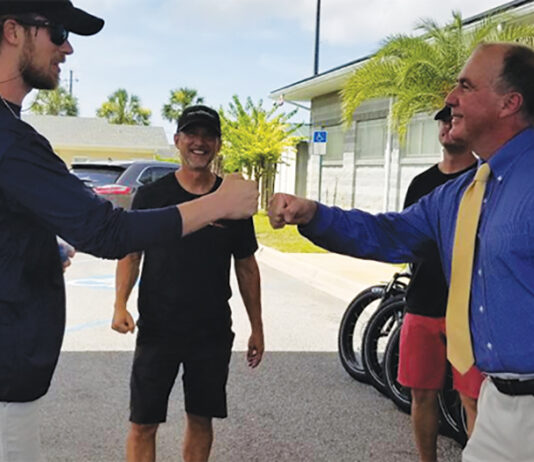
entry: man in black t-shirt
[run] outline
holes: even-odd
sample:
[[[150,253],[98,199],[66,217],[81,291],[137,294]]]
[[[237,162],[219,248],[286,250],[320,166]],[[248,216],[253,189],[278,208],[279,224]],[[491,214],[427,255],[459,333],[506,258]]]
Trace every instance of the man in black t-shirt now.
[[[445,336],[445,318],[448,290],[437,248],[433,245],[428,248],[424,259],[416,263],[406,297],[407,307],[401,331],[398,381],[403,385],[412,389],[412,426],[421,461],[435,461],[439,419],[438,400],[438,392],[443,386],[447,366]],[[435,118],[439,124],[439,141],[443,148],[443,160],[415,177],[410,184],[405,199],[405,209],[440,185],[461,175],[476,165],[476,160],[468,146],[450,137],[451,123],[451,111],[449,107],[445,107],[436,114]],[[453,387],[458,390],[467,413],[469,432],[472,428],[476,414],[476,404],[482,380],[480,372],[474,366],[463,376],[453,368]]]
[[[226,383],[234,334],[231,329],[231,314],[228,302],[232,294],[229,282],[231,261],[233,255],[238,285],[250,320],[252,332],[249,340],[247,358],[249,366],[254,368],[260,363],[264,348],[261,308],[259,270],[254,256],[257,246],[252,220],[220,220],[182,239],[153,246],[145,251],[138,300],[139,315],[137,340],[131,377],[130,429],[127,441],[127,461],[155,461],[155,438],[159,423],[165,422],[169,395],[181,364],[187,426],[183,446],[183,460],[199,462],[208,460],[213,438],[212,417],[227,417],[226,398]],[[221,146],[220,120],[217,112],[206,106],[199,105],[186,108],[179,120],[175,141],[181,157],[181,168],[155,182],[140,189],[133,200],[133,208],[142,209],[183,203],[213,192],[220,186],[222,179],[213,173],[210,167]],[[137,279],[142,253],[133,253],[121,260],[117,267],[116,300],[112,328],[122,333],[133,332],[135,324],[125,305]]]

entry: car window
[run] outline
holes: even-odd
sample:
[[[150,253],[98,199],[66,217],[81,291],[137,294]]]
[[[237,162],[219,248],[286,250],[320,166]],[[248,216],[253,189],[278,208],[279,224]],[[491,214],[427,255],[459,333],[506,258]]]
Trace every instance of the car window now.
[[[91,187],[97,187],[115,183],[119,176],[124,172],[124,168],[117,168],[115,167],[111,168],[101,167],[97,168],[79,167],[73,167],[71,171],[87,185]]]
[[[139,178],[139,182],[145,185],[153,182],[157,180],[167,174],[175,171],[178,167],[147,167],[143,172]]]

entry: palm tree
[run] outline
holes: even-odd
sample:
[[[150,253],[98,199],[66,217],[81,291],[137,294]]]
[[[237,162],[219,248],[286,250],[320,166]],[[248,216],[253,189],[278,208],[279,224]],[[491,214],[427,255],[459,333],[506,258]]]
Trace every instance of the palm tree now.
[[[347,125],[351,123],[355,109],[365,100],[373,98],[393,98],[391,120],[393,129],[397,130],[400,140],[404,140],[409,122],[416,113],[431,112],[442,107],[445,98],[455,85],[457,77],[470,54],[482,42],[518,42],[532,46],[534,41],[534,26],[529,24],[512,24],[509,17],[501,15],[487,18],[475,27],[464,26],[460,12],[452,12],[452,22],[442,28],[433,20],[423,20],[416,28],[424,33],[418,36],[402,34],[390,36],[376,54],[352,74],[341,92],[343,103],[343,117]]]
[[[197,90],[186,87],[182,87],[170,91],[169,102],[162,107],[162,117],[171,122],[176,122],[179,118],[185,108],[193,104],[202,104],[205,98],[197,96],[198,94]]]
[[[39,90],[35,100],[30,109],[32,113],[43,115],[70,116],[78,116],[78,100],[67,92],[63,87],[59,87],[54,90]]]
[[[103,103],[97,111],[97,117],[106,118],[111,124],[140,125],[150,125],[151,110],[141,107],[141,103],[139,97],[135,95],[129,95],[125,89],[119,89],[109,96],[107,101]]]

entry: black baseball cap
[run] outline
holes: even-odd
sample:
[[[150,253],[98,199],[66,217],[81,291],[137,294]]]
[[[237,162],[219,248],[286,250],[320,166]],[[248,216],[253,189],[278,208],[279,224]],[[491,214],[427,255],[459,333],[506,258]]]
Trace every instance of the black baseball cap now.
[[[220,118],[218,112],[211,108],[203,105],[195,105],[185,108],[178,120],[177,133],[194,124],[205,126],[211,129],[219,136],[221,136],[221,131]]]
[[[92,15],[78,8],[74,7],[71,0],[0,0],[0,15],[18,15],[31,13],[41,15],[48,19],[50,22],[63,25],[65,29],[76,34],[88,36],[95,34],[103,28],[104,22],[102,19]]]
[[[435,114],[434,119],[435,120],[440,120],[446,122],[450,122],[451,118],[452,118],[451,109],[449,106],[445,106],[439,111]]]

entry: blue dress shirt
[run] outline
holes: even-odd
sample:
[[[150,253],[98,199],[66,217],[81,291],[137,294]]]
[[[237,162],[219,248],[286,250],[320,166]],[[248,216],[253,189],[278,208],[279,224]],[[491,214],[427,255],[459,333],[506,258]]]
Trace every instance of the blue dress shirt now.
[[[470,323],[476,364],[481,371],[491,373],[534,374],[534,129],[527,129],[518,134],[499,149],[489,160],[491,171],[484,197],[476,245],[470,304]],[[301,233],[319,245],[333,251],[362,258],[391,262],[415,261],[422,255],[426,246],[433,241],[438,245],[445,276],[450,280],[451,260],[457,212],[464,191],[475,176],[474,169],[442,186],[402,212],[373,215],[359,210],[344,211],[338,208],[319,205],[316,215],[308,225],[300,227]]]

